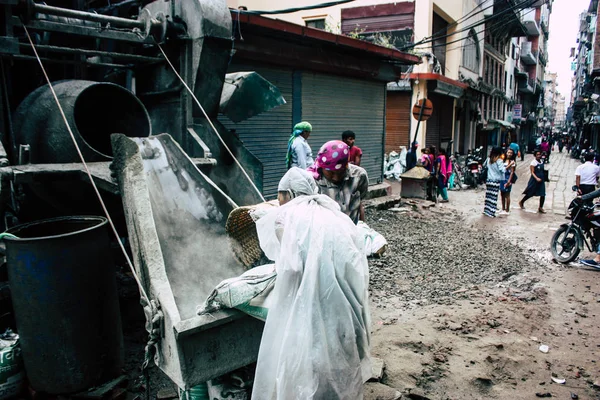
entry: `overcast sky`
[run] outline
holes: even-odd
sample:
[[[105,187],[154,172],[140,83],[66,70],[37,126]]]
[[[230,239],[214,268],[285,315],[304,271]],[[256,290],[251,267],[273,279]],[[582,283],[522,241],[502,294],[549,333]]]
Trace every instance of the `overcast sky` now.
[[[570,70],[570,48],[576,47],[576,40],[579,28],[579,16],[581,12],[586,11],[590,3],[590,0],[554,0],[553,5],[552,12],[550,16],[550,36],[548,46],[549,62],[547,66],[547,71],[552,72],[557,72],[559,85],[558,89],[562,95],[566,96],[566,102],[570,103],[571,78],[574,72]]]

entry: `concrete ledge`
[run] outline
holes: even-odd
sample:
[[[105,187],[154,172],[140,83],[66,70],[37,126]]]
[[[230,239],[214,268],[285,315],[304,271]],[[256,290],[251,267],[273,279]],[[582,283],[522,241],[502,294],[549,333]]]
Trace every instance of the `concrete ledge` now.
[[[363,201],[363,206],[364,204],[365,209],[369,209],[384,210],[392,208],[399,204],[401,200],[401,195],[391,195],[389,196],[385,196]]]
[[[379,184],[369,186],[367,194],[365,198],[366,199],[371,199],[386,196],[392,195],[392,191],[391,186],[389,183],[384,182]]]

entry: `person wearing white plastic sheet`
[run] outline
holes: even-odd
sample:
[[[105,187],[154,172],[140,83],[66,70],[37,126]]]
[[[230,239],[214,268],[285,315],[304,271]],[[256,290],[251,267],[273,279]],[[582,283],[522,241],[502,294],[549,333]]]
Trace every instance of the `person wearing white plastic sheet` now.
[[[252,400],[325,399],[362,399],[363,383],[371,377],[369,354],[368,265],[362,247],[363,240],[352,220],[341,211],[337,203],[325,195],[314,194],[317,189],[311,174],[293,167],[281,180],[279,190],[283,205],[263,216],[256,224],[261,246],[268,258],[275,261],[277,279],[272,293],[274,306],[269,310],[260,347],[252,396]]]

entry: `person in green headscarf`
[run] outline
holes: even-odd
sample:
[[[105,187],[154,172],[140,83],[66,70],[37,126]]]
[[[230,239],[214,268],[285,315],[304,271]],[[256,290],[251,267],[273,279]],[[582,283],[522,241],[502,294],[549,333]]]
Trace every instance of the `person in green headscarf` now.
[[[292,167],[298,167],[302,169],[305,169],[313,165],[314,161],[312,155],[312,151],[307,141],[312,131],[312,127],[310,123],[304,121],[295,125],[293,132],[288,141],[288,148],[286,158],[286,164],[288,169]]]

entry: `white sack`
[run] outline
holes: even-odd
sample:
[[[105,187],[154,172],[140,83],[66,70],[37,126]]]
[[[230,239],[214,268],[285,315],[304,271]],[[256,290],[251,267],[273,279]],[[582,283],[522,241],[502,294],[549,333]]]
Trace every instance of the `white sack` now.
[[[202,315],[225,308],[237,308],[250,315],[264,321],[267,315],[269,306],[271,305],[271,294],[276,277],[275,267],[274,264],[269,264],[250,269],[240,276],[224,280],[213,290],[204,304],[197,308],[198,315]]]
[[[360,220],[357,225],[357,229],[359,230],[360,234],[363,238],[364,242],[364,250],[366,256],[370,256],[378,252],[380,249],[388,244],[384,236],[368,226],[367,224]]]
[[[260,347],[252,400],[275,399],[284,400],[362,399],[362,385],[371,375],[369,353],[368,267],[361,236],[352,221],[340,211],[338,204],[325,195],[299,197],[262,217],[257,223],[257,229],[262,248],[267,256],[275,261],[277,279],[273,293],[273,305],[269,311]]]

